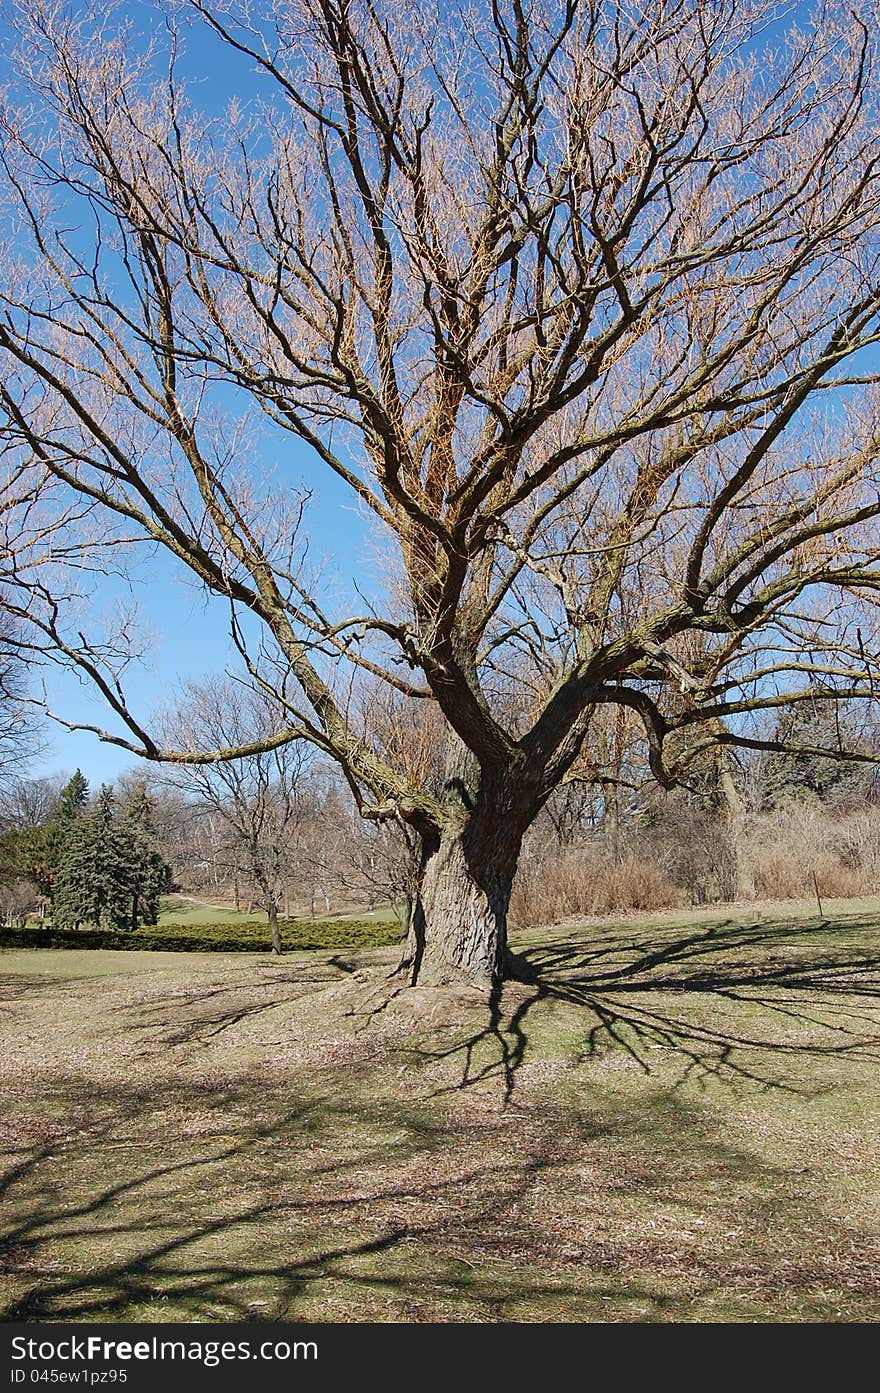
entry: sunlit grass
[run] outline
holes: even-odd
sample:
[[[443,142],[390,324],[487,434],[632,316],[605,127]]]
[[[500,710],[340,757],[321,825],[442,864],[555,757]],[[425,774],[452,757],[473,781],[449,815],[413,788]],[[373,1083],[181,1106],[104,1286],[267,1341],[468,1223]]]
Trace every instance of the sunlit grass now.
[[[6,1245],[0,1252],[0,1309],[8,1320],[197,1320],[878,1320],[880,1302],[880,901],[828,906],[824,920],[807,905],[599,922],[517,935],[535,980],[510,984],[494,1011],[466,993],[392,992],[393,950],[290,954],[279,961],[247,955],[6,951],[0,955],[0,1116]]]

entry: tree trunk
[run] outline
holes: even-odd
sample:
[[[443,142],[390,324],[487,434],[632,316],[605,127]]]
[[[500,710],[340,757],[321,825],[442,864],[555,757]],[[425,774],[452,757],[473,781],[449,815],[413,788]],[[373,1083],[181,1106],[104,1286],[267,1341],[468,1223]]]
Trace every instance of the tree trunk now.
[[[410,930],[415,910],[415,896],[408,894],[402,906],[402,911],[400,915],[401,927],[401,943],[405,945],[408,942]]]
[[[465,982],[491,995],[497,990],[508,966],[507,943],[507,914],[520,839],[505,838],[507,845],[483,844],[467,830],[452,826],[444,830],[438,845],[424,860],[418,891],[400,965],[412,984],[435,986]]]
[[[606,782],[602,785],[603,790],[604,810],[602,831],[605,855],[608,862],[615,866],[620,865],[622,861],[620,831],[619,790],[616,783]]]
[[[746,811],[731,771],[726,752],[721,750],[718,769],[720,791],[725,809],[734,861],[734,896],[737,901],[755,899],[754,871],[746,844]]]
[[[267,910],[272,953],[280,955],[282,951],[281,939],[278,924],[278,919],[277,906],[274,901],[270,901]]]

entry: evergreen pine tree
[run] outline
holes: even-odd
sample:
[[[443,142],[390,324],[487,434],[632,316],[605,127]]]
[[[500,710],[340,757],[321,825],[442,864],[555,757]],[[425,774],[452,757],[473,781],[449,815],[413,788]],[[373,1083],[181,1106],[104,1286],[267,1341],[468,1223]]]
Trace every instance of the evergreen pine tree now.
[[[88,783],[81,771],[78,767],[74,774],[62,790],[59,797],[55,820],[62,826],[69,825],[83,812],[88,798]]]
[[[135,930],[141,922],[157,923],[160,895],[168,885],[170,870],[154,847],[150,804],[143,787],[136,790],[122,814],[118,814],[112,788],[103,785],[92,807],[71,826],[56,878],[53,902],[54,922],[60,927],[76,927],[86,924],[117,932]]]
[[[52,906],[53,924],[58,928],[75,929],[84,924],[97,927],[101,921],[105,901],[101,857],[101,848],[106,839],[107,804],[99,801],[79,817],[71,826],[66,837],[52,888]]]
[[[137,896],[137,860],[134,845],[128,830],[116,815],[115,799],[111,788],[105,785],[99,790],[100,834],[98,856],[102,895],[101,927],[121,933],[137,926],[137,922],[132,920],[132,905]]]
[[[126,841],[131,864],[129,924],[133,930],[139,923],[154,924],[158,921],[160,896],[168,889],[171,877],[170,868],[155,847],[155,833],[153,821],[153,806],[143,783],[137,783],[125,806],[120,830]]]
[[[771,806],[787,796],[812,794],[821,799],[840,792],[857,779],[861,771],[858,766],[814,751],[855,748],[858,741],[839,702],[824,696],[819,688],[815,696],[781,712],[777,720],[774,738],[790,749],[771,751],[763,758],[761,770],[764,800]]]
[[[88,796],[88,782],[78,768],[60,793],[54,814],[44,826],[27,830],[23,850],[28,876],[35,882],[41,892],[54,900],[54,885],[70,832],[85,810]]]

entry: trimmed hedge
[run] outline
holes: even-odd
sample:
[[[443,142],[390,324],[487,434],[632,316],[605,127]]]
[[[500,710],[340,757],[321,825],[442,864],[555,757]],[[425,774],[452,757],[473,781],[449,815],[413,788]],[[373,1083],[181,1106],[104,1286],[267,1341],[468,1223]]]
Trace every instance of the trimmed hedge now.
[[[268,924],[205,923],[196,925],[143,926],[132,932],[114,932],[90,929],[74,930],[57,930],[49,928],[0,929],[0,948],[78,948],[188,952],[211,951],[234,952],[269,952]],[[358,919],[343,921],[319,920],[278,920],[284,951],[361,949],[393,945],[401,939],[398,923]]]

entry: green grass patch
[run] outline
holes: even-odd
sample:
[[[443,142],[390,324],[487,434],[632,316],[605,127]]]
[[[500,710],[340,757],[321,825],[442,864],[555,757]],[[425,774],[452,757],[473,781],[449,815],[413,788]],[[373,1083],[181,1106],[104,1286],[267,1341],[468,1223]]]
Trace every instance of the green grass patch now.
[[[265,911],[257,910],[247,911],[211,904],[194,903],[179,899],[169,898],[162,902],[159,919],[160,926],[209,927],[213,930],[218,925],[240,925],[265,926],[267,922]],[[319,922],[342,922],[347,921],[397,923],[397,917],[391,908],[381,908],[374,911],[324,915]],[[286,916],[286,922],[305,922],[304,916]]]
[[[177,897],[168,897],[161,900],[160,921],[161,925],[248,924],[266,923],[266,914],[258,909],[245,911],[210,903],[201,903]]]

